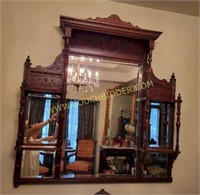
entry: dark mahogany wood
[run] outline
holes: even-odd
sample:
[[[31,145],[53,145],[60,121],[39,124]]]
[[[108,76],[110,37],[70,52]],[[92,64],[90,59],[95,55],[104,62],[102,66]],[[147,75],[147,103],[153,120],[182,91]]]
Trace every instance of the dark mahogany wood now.
[[[63,52],[55,59],[54,63],[47,67],[43,67],[39,65],[33,68],[31,66],[30,57],[27,58],[24,67],[24,79],[22,85],[22,89],[25,90],[35,92],[40,92],[59,93],[63,93],[64,91],[63,79],[65,71],[64,66],[63,68],[64,60],[64,52]]]
[[[130,37],[138,39],[155,40],[159,37],[162,32],[155,31],[143,29],[136,26],[134,26],[129,22],[125,22],[121,20],[119,16],[118,16],[114,14],[106,18],[102,18],[98,17],[95,19],[90,18],[83,20],[85,19],[71,18],[73,17],[60,16],[60,26],[64,33],[66,28],[64,27],[69,26],[73,29],[80,29],[93,32],[99,32],[103,34],[109,34],[116,35],[124,37]]]
[[[140,28],[122,20],[118,16],[113,14],[107,18],[95,18],[81,19],[63,16],[60,16],[60,26],[64,35],[64,47],[61,53],[50,66],[45,67],[41,66],[31,67],[30,57],[27,58],[24,65],[24,75],[21,87],[21,95],[19,115],[19,123],[15,151],[16,149],[16,156],[14,178],[14,187],[23,184],[49,184],[94,183],[121,183],[144,182],[172,182],[172,171],[173,163],[179,152],[179,139],[181,107],[181,98],[179,95],[178,100],[175,99],[176,85],[176,81],[174,73],[169,82],[165,80],[160,80],[154,75],[152,67],[152,57],[155,41],[163,32],[154,31]],[[133,156],[137,156],[136,167],[136,176],[126,175],[128,176],[98,176],[94,175],[86,177],[65,178],[61,178],[60,173],[60,164],[61,160],[63,140],[63,128],[66,117],[62,109],[59,114],[59,127],[57,144],[44,146],[36,145],[27,145],[23,143],[27,97],[28,93],[47,93],[59,95],[61,104],[65,104],[66,90],[66,71],[68,64],[68,59],[70,54],[77,55],[81,55],[117,61],[133,63],[139,65],[139,78],[138,82],[143,82],[152,81],[153,85],[151,88],[139,91],[137,95],[136,111],[137,131],[136,142],[137,146]],[[169,148],[148,148],[149,123],[150,101],[156,101],[168,103],[171,106],[170,121],[166,120],[166,124],[170,123]],[[56,152],[55,163],[55,176],[52,178],[21,178],[20,174],[22,158],[22,151],[31,149],[38,150],[50,150]],[[168,167],[167,177],[163,178],[155,177],[142,177],[141,163],[144,153],[149,151],[168,155]],[[174,114],[177,105],[176,138],[176,145],[174,150],[173,136],[174,134]],[[109,122],[106,117],[105,128]],[[107,112],[109,109],[109,102],[107,102]],[[107,132],[105,129],[104,136],[107,136]]]
[[[159,37],[162,32],[152,31],[144,29],[134,26],[130,23],[125,22],[120,19],[117,15],[112,15],[107,18],[100,18],[92,19],[90,18],[85,20],[74,18],[62,16],[60,18],[60,26],[65,34],[66,28],[71,28],[70,50],[70,54],[79,55],[83,55],[87,56],[98,57],[111,60],[120,61],[130,62],[140,64],[144,64],[147,58],[150,47],[150,42],[155,40]]]

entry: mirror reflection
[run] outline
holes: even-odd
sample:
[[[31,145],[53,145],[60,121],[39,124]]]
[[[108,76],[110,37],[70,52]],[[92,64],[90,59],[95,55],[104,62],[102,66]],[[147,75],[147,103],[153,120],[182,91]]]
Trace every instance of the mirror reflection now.
[[[98,136],[98,126],[97,122],[99,118],[100,101],[85,102],[87,94],[84,98],[78,99],[66,99],[66,108],[65,113],[68,117],[66,124],[63,140],[63,149],[60,169],[62,177],[68,178],[75,177],[80,177],[84,175],[114,175],[129,174],[135,177],[135,161],[136,149],[134,145],[134,134],[126,129],[127,124],[134,120],[134,109],[133,100],[135,103],[135,94],[129,94],[109,97],[106,101],[110,101],[108,120],[109,122],[107,139],[102,145],[97,143],[101,140]],[[29,94],[27,106],[27,116],[26,125],[28,125],[28,121],[33,121],[32,125],[26,129],[24,139],[25,143],[38,144],[51,143],[56,144],[56,138],[58,130],[57,115],[59,108],[60,96],[51,96],[47,94]],[[24,150],[22,160],[21,177],[53,177],[55,169],[55,158],[56,152],[44,150]],[[151,102],[150,107],[150,124],[149,147],[168,147],[168,137],[169,129],[168,125],[170,109],[170,105],[158,102]],[[167,155],[150,153],[144,155],[142,170],[143,177],[166,177]],[[42,122],[34,123],[42,119]],[[101,154],[97,155],[99,149]],[[105,89],[105,85],[100,86]],[[114,89],[119,88],[114,86]],[[97,165],[99,160],[99,167]]]
[[[55,152],[51,151],[37,150],[24,150],[23,152],[21,170],[21,177],[24,178],[31,178],[38,177],[36,178],[47,177],[53,177],[54,175],[55,169],[54,160],[55,156]]]
[[[54,144],[54,146],[57,142],[58,128],[59,128],[58,123],[58,113],[52,113],[51,110],[53,107],[59,105],[60,100],[60,96],[54,95],[35,93],[30,93],[27,97],[26,116],[24,134],[24,143],[33,145]],[[53,173],[55,169],[53,165],[55,157],[55,151],[39,150],[34,150],[28,149],[30,150],[24,150],[22,156],[21,177],[53,177]]]
[[[167,171],[168,159],[168,155],[166,154],[152,153],[148,152],[150,153],[145,153],[143,158],[142,161],[142,177],[148,178],[149,177],[167,177]]]
[[[112,138],[122,137],[120,138],[124,139],[129,135],[133,135],[135,132],[135,94],[133,93],[128,93],[124,95],[122,94],[118,96],[111,96],[108,101],[110,101],[110,104],[108,114],[109,121],[110,123],[108,125],[108,136]],[[124,88],[120,86],[121,87],[117,87],[117,90],[121,90]]]
[[[99,173],[106,175],[116,175],[114,176],[125,174],[132,175],[133,178],[137,175],[135,175],[136,163],[135,165],[136,148],[134,145],[135,126],[134,122],[135,120],[134,116],[135,112],[135,95],[132,93],[125,93],[124,95],[122,94],[116,96],[112,96],[107,99],[107,105],[106,116],[108,116],[108,124],[105,124],[105,130],[104,132],[106,135],[100,147],[100,158]],[[119,86],[114,88],[115,93],[116,92],[127,88],[123,86]],[[113,90],[108,90],[111,91]]]
[[[110,119],[111,123],[109,129],[110,132],[108,133],[112,138],[120,136],[124,139],[127,133],[125,129],[125,125],[130,122],[130,118],[131,106],[130,108],[131,102],[131,96],[129,95],[122,95],[120,96],[116,96],[111,98],[110,113]]]
[[[110,100],[108,89],[113,89],[120,85],[126,85],[137,77],[138,70],[137,65],[104,60],[87,60],[81,61],[81,59],[76,61],[70,57],[69,59],[73,66],[80,66],[80,64],[87,65],[87,70],[91,70],[96,75],[95,71],[98,72],[98,76],[100,80],[100,84],[97,88],[93,87],[92,90],[88,88],[87,93],[85,93],[87,88],[83,85],[83,86],[78,85],[70,86],[67,95],[69,105],[68,116],[68,122],[66,132],[67,148],[72,148],[75,152],[75,154],[70,154],[66,153],[65,157],[67,157],[65,169],[66,167],[65,173],[69,174],[71,173],[78,177],[81,173],[98,175],[111,173],[112,174],[129,174],[133,163],[133,149],[127,148],[125,147],[125,151],[116,151],[117,155],[110,155],[108,158],[102,159],[101,156],[102,149],[105,149],[101,142],[104,132],[102,132],[102,128],[104,125],[102,118],[110,121],[109,134],[110,132],[109,138],[116,138],[121,135],[125,140],[125,130],[120,130],[119,125],[119,121],[123,107],[123,117],[129,118],[128,123],[130,120],[130,115],[131,109],[130,105],[131,101],[131,95],[120,95],[115,97],[113,96],[110,104],[112,108],[109,111],[110,113],[107,119],[104,112],[100,115],[101,110],[105,108],[106,101]],[[84,171],[79,167],[80,163],[80,158],[84,164],[86,160],[78,155],[79,151],[78,141],[84,139],[88,140],[92,139],[97,141],[93,154],[90,155],[95,157],[87,163],[90,167],[89,169],[85,164],[80,167],[87,167]],[[63,177],[71,177],[71,175],[66,175]],[[115,171],[110,171],[115,168]],[[85,92],[83,94],[79,91]],[[113,116],[110,116],[112,112]],[[131,155],[131,157],[127,156]]]
[[[109,174],[109,172],[117,174],[131,174],[131,168],[133,167],[134,159],[133,161],[134,152],[133,148],[127,148],[126,142],[123,143],[124,150],[116,151],[117,155],[109,154],[108,158],[102,160],[100,152],[104,146],[101,144],[103,135],[104,115],[100,116],[101,109],[105,110],[105,104],[108,97],[105,97],[101,94],[106,94],[108,89],[112,89],[120,85],[125,85],[133,79],[137,77],[137,66],[131,64],[105,61],[101,60],[87,65],[90,70],[98,71],[100,82],[100,86],[91,90],[81,92],[81,87],[80,85],[76,91],[77,86],[71,87],[67,94],[65,106],[64,104],[66,117],[65,128],[63,136],[63,147],[61,165],[60,167],[61,177],[65,177],[69,178],[74,177],[79,177],[83,174],[90,175]],[[60,97],[56,95],[43,94],[37,93],[30,93],[28,97],[26,113],[25,131],[24,142],[34,144],[56,144],[56,134],[58,127],[57,119],[60,106]],[[110,123],[110,135],[116,143],[119,136],[121,136],[124,141],[127,137],[127,133],[123,124],[120,127],[121,120],[127,119],[127,124],[130,120],[131,108],[131,94],[126,95],[121,95],[112,98],[112,106],[109,117]],[[34,161],[37,165],[47,167],[49,171],[49,174],[43,174],[42,177],[52,177],[55,158],[55,152],[45,151],[24,151],[22,167]],[[22,177],[38,177],[41,173],[33,174],[29,172],[24,173],[24,168],[22,168]],[[88,150],[86,146],[88,140],[91,144],[91,140],[95,140],[92,148],[90,144],[88,145],[91,150],[87,157]],[[82,148],[83,156],[79,153]],[[82,146],[79,146],[79,141],[82,142]],[[48,163],[44,159],[48,159]],[[85,170],[81,170],[84,166]],[[72,65],[75,65],[74,60]]]
[[[57,135],[58,131],[58,113],[51,112],[53,108],[58,106],[60,102],[60,97],[56,95],[43,94],[37,93],[29,93],[27,99],[26,119],[25,122],[24,143],[31,144],[29,143],[42,144],[49,143],[56,144]]]
[[[150,129],[149,142],[149,146],[152,147],[168,147],[169,145],[168,140],[169,132],[170,108],[170,104],[163,103],[159,102],[151,102],[150,107]]]

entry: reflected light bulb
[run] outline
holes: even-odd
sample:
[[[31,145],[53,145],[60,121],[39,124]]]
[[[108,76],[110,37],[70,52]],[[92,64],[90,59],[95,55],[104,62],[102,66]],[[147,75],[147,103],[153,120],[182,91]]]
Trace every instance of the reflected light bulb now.
[[[99,75],[98,70],[95,74],[96,78],[99,78]]]

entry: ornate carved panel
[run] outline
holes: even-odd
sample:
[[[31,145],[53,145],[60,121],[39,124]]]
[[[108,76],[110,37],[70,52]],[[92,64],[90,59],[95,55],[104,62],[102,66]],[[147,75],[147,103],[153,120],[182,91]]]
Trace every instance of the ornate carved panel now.
[[[46,89],[50,89],[52,91],[62,90],[62,78],[58,76],[56,77],[55,75],[49,76],[51,75],[46,76],[37,74],[32,74],[34,73],[30,74],[28,86],[30,87],[28,88],[32,88],[38,90],[44,90],[44,88]]]
[[[148,41],[144,40],[133,39],[126,37],[113,36],[106,34],[97,33],[84,31],[75,30],[72,32],[72,36],[70,40],[70,53],[80,55],[80,54],[90,56],[95,56],[108,59],[120,61],[126,61],[136,63],[144,63],[146,59],[144,58],[147,56],[148,50]]]
[[[57,56],[54,62],[55,63],[53,63],[47,67],[43,67],[39,65],[34,68],[29,67],[31,66],[29,56],[26,61],[25,66],[26,73],[30,73],[29,74],[25,74],[23,84],[22,86],[26,89],[29,90],[38,91],[57,92],[62,92],[63,88],[63,78],[65,71],[63,70],[64,58],[64,54],[62,53],[58,56]]]
[[[149,80],[152,81],[153,85],[148,91],[149,95],[149,99],[151,100],[151,99],[159,101],[174,101],[175,99],[175,87],[176,81],[175,76],[173,73],[169,82],[165,79],[161,80],[157,78],[154,74],[152,69],[150,69],[149,76]]]
[[[101,23],[105,23],[114,25],[127,27],[132,28],[139,29],[139,27],[137,26],[132,25],[130,22],[126,22],[121,20],[119,16],[115,14],[113,14],[107,18],[103,18],[97,17],[95,19],[89,18],[85,20],[91,21],[95,21]]]
[[[73,18],[64,16],[60,16],[60,26],[64,33],[65,33],[65,27],[69,27],[73,29],[73,30],[76,29],[89,31],[94,32],[100,32],[106,34],[116,35],[124,37],[129,37],[134,38],[154,41],[155,40],[159,37],[162,32],[148,30],[140,28],[136,26],[134,26],[129,22],[125,22],[120,19],[118,15],[112,15],[107,18],[101,18],[97,17],[96,19],[89,18],[85,20],[81,19]]]

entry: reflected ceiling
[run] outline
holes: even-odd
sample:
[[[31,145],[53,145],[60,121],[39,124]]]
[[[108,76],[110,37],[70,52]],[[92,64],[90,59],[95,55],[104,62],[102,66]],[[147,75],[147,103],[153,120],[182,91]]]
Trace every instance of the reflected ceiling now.
[[[138,69],[138,65],[134,64],[119,62],[105,60],[101,60],[98,62],[97,63],[94,59],[92,62],[81,62],[82,63],[81,64],[86,66],[93,71],[98,71],[100,76],[100,81],[107,82],[113,82],[124,83],[132,80],[137,77]],[[76,64],[81,63],[78,61],[72,60],[68,61],[73,64]]]

